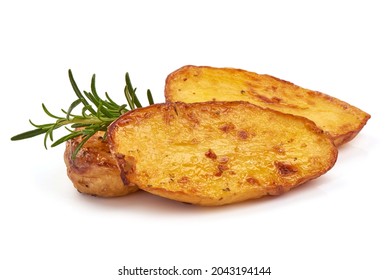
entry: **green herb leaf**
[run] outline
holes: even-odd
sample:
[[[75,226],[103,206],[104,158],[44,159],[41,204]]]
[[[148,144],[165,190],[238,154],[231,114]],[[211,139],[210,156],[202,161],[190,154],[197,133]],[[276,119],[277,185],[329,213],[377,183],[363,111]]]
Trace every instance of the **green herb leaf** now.
[[[74,158],[85,143],[98,131],[107,131],[108,126],[121,115],[127,112],[127,105],[120,105],[112,100],[108,93],[104,93],[106,99],[102,99],[98,94],[96,88],[96,76],[93,75],[91,81],[91,92],[81,91],[78,87],[71,70],[69,68],[68,73],[70,82],[77,99],[71,103],[67,111],[60,109],[64,115],[63,117],[52,114],[43,103],[42,106],[44,113],[56,121],[52,123],[42,124],[35,124],[30,119],[30,124],[37,129],[24,132],[10,138],[13,141],[31,138],[39,135],[44,134],[44,145],[46,149],[48,140],[53,141],[51,148],[77,137],[82,137],[81,141],[76,148],[72,156]],[[130,110],[142,107],[136,94],[136,88],[133,88],[128,72],[125,75],[125,88],[124,92]],[[65,128],[68,134],[54,141],[54,130],[61,128]],[[147,90],[147,97],[150,105],[154,103],[150,90]],[[79,114],[72,112],[81,104],[83,105]]]

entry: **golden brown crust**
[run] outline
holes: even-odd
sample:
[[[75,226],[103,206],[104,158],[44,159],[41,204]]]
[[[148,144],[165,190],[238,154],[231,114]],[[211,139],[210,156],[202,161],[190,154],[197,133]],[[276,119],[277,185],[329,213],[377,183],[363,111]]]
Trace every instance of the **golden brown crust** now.
[[[228,204],[269,195],[279,195],[307,181],[326,173],[335,163],[337,158],[337,149],[327,135],[310,120],[268,109],[264,109],[247,102],[236,101],[234,102],[209,102],[186,104],[181,102],[155,105],[128,112],[111,124],[108,133],[108,141],[112,152],[118,161],[122,177],[136,184],[145,191],[164,197],[188,203],[211,206]]]
[[[226,68],[217,68],[205,66],[193,66],[189,65],[176,70],[167,77],[165,88],[165,97],[168,102],[180,101],[189,103],[215,100],[224,101],[244,100],[265,108],[270,108],[279,111],[305,117],[313,121],[321,128],[327,132],[337,146],[341,145],[353,139],[369,120],[370,115],[352,105],[323,93],[302,88],[289,82],[267,75],[262,75],[240,69]]]
[[[104,132],[98,132],[86,142],[77,155],[75,159],[72,159],[73,152],[82,139],[80,137],[70,140],[66,144],[64,158],[67,169],[67,173],[74,186],[79,192],[101,197],[110,197],[123,196],[138,190],[138,188],[133,184],[127,183],[125,185],[121,179],[119,170],[115,159],[113,158],[106,140],[103,139]]]

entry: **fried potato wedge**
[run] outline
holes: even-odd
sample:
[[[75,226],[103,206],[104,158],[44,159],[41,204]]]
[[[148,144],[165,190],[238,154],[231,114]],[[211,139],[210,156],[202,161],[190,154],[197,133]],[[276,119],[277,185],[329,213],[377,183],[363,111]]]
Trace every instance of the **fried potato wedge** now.
[[[123,181],[133,182],[140,188],[153,194],[179,201],[199,205],[212,206],[228,204],[269,195],[279,195],[307,181],[326,173],[334,164],[337,158],[337,150],[331,139],[311,121],[305,118],[261,108],[248,102],[236,101],[232,102],[171,103],[154,105],[128,112],[111,124],[108,131],[108,140],[112,153],[116,157]]]
[[[279,111],[305,117],[315,122],[317,126],[326,131],[338,147],[354,138],[364,126],[370,117],[367,113],[347,103],[323,93],[306,89],[280,79],[267,75],[262,75],[240,69],[188,66],[184,66],[169,75],[166,80],[165,95],[166,100],[172,102],[180,101],[188,103],[207,101],[229,101],[238,100],[247,101],[265,108],[269,108]]]
[[[112,197],[123,196],[138,190],[138,189],[135,185],[130,183],[124,184],[121,178],[119,170],[115,159],[110,152],[107,141],[103,139],[103,132],[98,132],[88,140],[77,154],[75,159],[72,159],[72,155],[75,149],[82,139],[80,137],[67,141],[64,158],[67,169],[67,173],[74,186],[79,192],[101,197]]]

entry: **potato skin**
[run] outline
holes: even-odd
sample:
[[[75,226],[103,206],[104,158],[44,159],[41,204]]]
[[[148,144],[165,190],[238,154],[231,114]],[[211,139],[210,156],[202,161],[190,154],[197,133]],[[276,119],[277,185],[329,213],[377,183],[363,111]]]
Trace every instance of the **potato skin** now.
[[[81,137],[70,140],[66,143],[66,147],[64,155],[64,159],[67,169],[67,173],[75,188],[82,193],[102,197],[114,197],[127,195],[138,190],[138,189],[135,185],[130,183],[124,184],[120,177],[120,173],[115,160],[110,152],[107,141],[103,139],[104,132],[98,132],[86,142],[77,155],[75,159],[72,159],[72,154],[78,144],[81,140]]]
[[[165,97],[167,101],[174,102],[179,101],[189,103],[207,101],[233,101],[240,100],[249,102],[262,107],[305,117],[313,121],[331,137],[336,145],[339,146],[353,139],[369,120],[370,115],[356,107],[323,93],[306,89],[269,75],[263,75],[239,69],[229,68],[219,68],[204,66],[196,66],[188,65],[177,70],[168,75],[165,86]]]
[[[270,195],[279,195],[307,181],[326,173],[335,164],[337,157],[337,150],[331,139],[310,120],[268,109],[264,109],[249,103],[236,101],[237,102],[209,102],[186,104],[181,102],[155,105],[134,110],[125,114],[110,125],[108,132],[108,140],[112,153],[117,159],[123,180],[135,183],[139,188],[156,195],[183,202],[207,206],[212,206],[229,204]]]

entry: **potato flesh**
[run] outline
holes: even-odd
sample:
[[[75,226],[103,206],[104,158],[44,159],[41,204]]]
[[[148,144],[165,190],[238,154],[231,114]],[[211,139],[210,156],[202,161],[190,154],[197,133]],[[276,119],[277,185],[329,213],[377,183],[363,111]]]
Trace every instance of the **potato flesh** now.
[[[203,205],[222,205],[260,197],[266,195],[278,195],[306,181],[317,177],[329,170],[336,161],[337,151],[331,140],[309,120],[264,109],[245,102],[208,102],[189,104],[180,103],[156,105],[129,112],[112,124],[109,130],[109,140],[111,149],[118,161],[123,179],[133,182],[140,188],[151,193],[179,201]]]
[[[329,133],[334,142],[338,146],[353,139],[368,121],[370,115],[355,107],[340,100],[322,93],[302,88],[293,84],[268,75],[262,75],[238,69],[189,66],[185,66],[170,74],[166,80],[165,93],[166,100],[172,102],[181,101],[186,103],[209,101],[230,101],[243,100],[266,108],[305,117],[315,122],[317,126]]]

